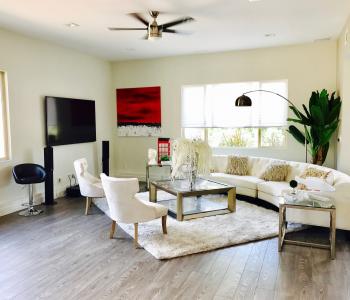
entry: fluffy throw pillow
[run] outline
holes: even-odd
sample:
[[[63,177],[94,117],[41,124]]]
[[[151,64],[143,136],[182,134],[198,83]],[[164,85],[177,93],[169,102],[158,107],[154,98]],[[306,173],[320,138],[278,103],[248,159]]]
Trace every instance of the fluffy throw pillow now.
[[[322,170],[312,167],[307,167],[299,177],[304,178],[310,177],[314,177],[324,179],[328,178],[326,177],[332,172],[330,171],[326,171]]]
[[[309,167],[305,169],[299,177],[303,179],[310,178],[318,178],[324,180],[325,182],[326,183],[332,186],[334,182],[333,173],[330,171],[321,170],[313,167]],[[306,189],[306,186],[303,184],[299,184],[298,188],[301,189]]]
[[[227,174],[244,176],[248,175],[248,157],[236,156],[229,156],[227,162],[226,172]]]
[[[262,179],[266,181],[285,181],[289,171],[289,165],[283,162],[274,162],[269,165],[264,171],[260,177]]]

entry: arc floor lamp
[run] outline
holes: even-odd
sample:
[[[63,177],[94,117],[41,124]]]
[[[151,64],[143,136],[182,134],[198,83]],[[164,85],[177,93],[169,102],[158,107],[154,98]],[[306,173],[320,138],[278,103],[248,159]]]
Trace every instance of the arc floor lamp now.
[[[297,107],[288,99],[280,94],[277,93],[272,91],[260,89],[256,90],[249,91],[244,93],[235,100],[235,106],[238,107],[248,107],[252,106],[252,102],[251,98],[247,96],[247,94],[257,92],[264,92],[276,95],[277,96],[288,102],[289,104],[297,110]],[[304,145],[305,149],[305,162],[308,162],[308,150],[307,145],[306,132],[307,130],[305,125],[304,124],[304,129],[305,141]]]

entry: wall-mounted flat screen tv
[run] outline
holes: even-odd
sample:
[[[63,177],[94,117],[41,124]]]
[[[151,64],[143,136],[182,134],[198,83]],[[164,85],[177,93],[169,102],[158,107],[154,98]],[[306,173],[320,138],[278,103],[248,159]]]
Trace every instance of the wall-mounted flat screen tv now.
[[[70,144],[92,142],[96,141],[96,132],[95,109],[95,101],[90,100],[76,99],[57,97],[46,96],[45,101],[46,136],[46,142],[47,146],[53,146]]]

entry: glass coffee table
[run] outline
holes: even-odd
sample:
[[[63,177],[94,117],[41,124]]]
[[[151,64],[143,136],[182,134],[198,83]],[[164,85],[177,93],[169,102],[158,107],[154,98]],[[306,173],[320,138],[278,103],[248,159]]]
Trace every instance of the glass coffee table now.
[[[333,201],[322,201],[314,199],[310,199],[298,200],[290,196],[281,197],[279,205],[279,240],[278,244],[279,252],[281,252],[284,244],[289,244],[303,246],[309,246],[313,247],[320,248],[330,249],[330,253],[331,259],[335,259],[335,251],[336,229],[336,208]],[[286,209],[295,209],[315,211],[320,211],[324,212],[329,213],[330,217],[329,230],[330,228],[329,237],[329,244],[314,243],[287,239],[285,237],[287,227],[286,216]]]
[[[235,212],[236,208],[236,187],[205,179],[197,178],[194,186],[191,190],[188,180],[167,180],[153,181],[150,183],[149,196],[150,201],[157,202],[157,190],[161,190],[177,197],[175,199],[165,201],[161,201],[168,207],[169,215],[175,218],[179,221],[214,215],[225,214]]]

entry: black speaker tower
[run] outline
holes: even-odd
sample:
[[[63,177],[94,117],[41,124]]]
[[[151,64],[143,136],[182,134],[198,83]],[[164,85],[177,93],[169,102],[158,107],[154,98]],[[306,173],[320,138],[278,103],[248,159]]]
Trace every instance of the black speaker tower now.
[[[102,172],[109,176],[109,141],[102,141]]]
[[[49,205],[53,205],[57,203],[54,200],[54,193],[53,172],[54,168],[53,161],[53,148],[49,146],[48,146],[44,148],[44,165],[47,177],[46,176],[45,185],[45,202],[42,204]]]

